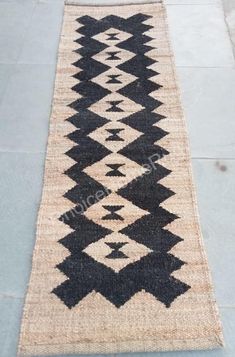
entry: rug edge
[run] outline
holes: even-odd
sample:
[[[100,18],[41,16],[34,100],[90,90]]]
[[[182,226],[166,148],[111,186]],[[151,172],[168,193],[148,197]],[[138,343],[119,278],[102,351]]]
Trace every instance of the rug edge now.
[[[24,350],[20,350],[17,355],[19,357],[43,356],[51,355],[56,356],[58,353],[62,355],[70,354],[68,355],[81,354],[87,355],[96,354],[130,353],[164,352],[183,351],[210,350],[221,349],[224,345],[222,340],[218,336],[214,336],[211,338],[187,340],[173,340],[166,342],[166,340],[159,341],[125,341],[117,343],[83,343],[67,345],[53,345],[25,346]]]
[[[225,346],[223,331],[222,321],[220,316],[220,312],[216,297],[215,296],[215,286],[213,282],[211,270],[208,259],[205,245],[204,238],[202,232],[200,217],[199,213],[197,193],[196,188],[193,171],[190,144],[189,132],[184,108],[183,103],[179,78],[176,69],[176,62],[171,40],[170,33],[168,18],[165,4],[163,2],[163,11],[165,23],[165,28],[167,36],[168,44],[170,50],[171,56],[171,65],[177,92],[181,108],[182,115],[182,119],[184,130],[186,134],[186,145],[185,149],[188,157],[188,164],[190,180],[191,187],[194,204],[194,208],[195,220],[197,221],[199,232],[200,233],[198,238],[201,251],[203,258],[206,263],[205,267],[205,271],[210,288],[211,305],[214,315],[215,320],[219,330],[218,334],[214,337],[218,339],[218,344],[217,348],[221,348]]]
[[[140,3],[136,3],[135,0],[134,0],[129,3],[118,2],[113,4],[102,4],[102,2],[98,4],[92,4],[86,3],[88,4],[83,3],[82,5],[81,0],[65,0],[64,3],[65,6],[73,6],[86,7],[101,8],[99,7],[105,8],[116,7],[116,6],[120,7],[131,6],[137,6],[152,5],[156,4],[163,3],[163,0],[142,0],[144,1]]]

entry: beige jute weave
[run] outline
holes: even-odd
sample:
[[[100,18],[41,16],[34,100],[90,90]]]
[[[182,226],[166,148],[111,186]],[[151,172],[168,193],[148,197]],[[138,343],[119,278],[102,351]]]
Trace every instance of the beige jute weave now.
[[[19,345],[19,355],[36,355],[135,352],[217,348],[223,344],[222,334],[200,231],[195,194],[192,179],[187,135],[175,75],[175,68],[168,38],[165,9],[162,3],[115,6],[77,6],[75,2],[65,5],[63,26],[60,43],[45,169],[43,192],[37,225],[37,237],[33,257],[32,270],[23,314]]]

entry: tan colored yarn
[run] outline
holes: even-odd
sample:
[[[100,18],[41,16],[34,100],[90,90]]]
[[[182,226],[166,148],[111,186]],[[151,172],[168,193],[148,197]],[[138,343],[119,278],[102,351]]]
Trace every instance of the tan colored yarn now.
[[[37,226],[37,239],[34,252],[32,271],[24,309],[19,345],[19,355],[41,355],[75,353],[101,353],[136,352],[216,348],[222,345],[222,334],[213,294],[199,226],[195,193],[192,181],[187,135],[175,75],[175,69],[169,44],[164,6],[160,3],[154,4],[98,7],[66,5],[60,44],[53,105],[51,116],[43,192]],[[152,82],[162,85],[159,89],[152,92],[151,96],[163,103],[154,111],[166,117],[155,125],[168,132],[158,143],[170,153],[159,160],[160,164],[172,172],[159,182],[176,193],[160,204],[164,209],[181,217],[166,226],[169,231],[183,239],[171,249],[169,253],[186,263],[171,275],[191,288],[176,298],[168,308],[153,295],[142,290],[133,295],[131,299],[118,308],[102,295],[94,290],[70,309],[51,291],[68,279],[56,266],[69,256],[69,251],[58,241],[74,230],[59,220],[60,216],[74,208],[75,204],[63,195],[75,186],[75,182],[63,173],[76,163],[65,153],[76,145],[66,136],[76,129],[67,119],[77,112],[68,106],[81,96],[72,89],[79,81],[72,76],[80,71],[72,63],[78,61],[79,56],[75,51],[79,46],[75,41],[80,35],[76,30],[83,25],[75,20],[83,16],[99,19],[112,14],[124,18],[140,13],[152,16],[142,23],[153,26],[145,34],[153,39],[146,44],[154,48],[145,55],[156,61],[149,67],[160,74],[150,78]],[[101,168],[89,166],[86,172],[106,184],[108,180]],[[100,200],[97,206],[93,205],[87,210],[89,219],[99,222],[99,215],[103,208]],[[131,205],[124,213],[121,209],[128,225],[139,215],[144,214]],[[87,246],[88,254],[98,254],[101,263],[108,264],[101,246]],[[138,261],[142,253],[141,246],[136,245],[125,251],[127,256],[132,255],[131,262]],[[117,272],[126,264],[123,259],[108,263]],[[127,99],[124,105],[124,109],[131,112],[137,111],[137,105]],[[98,102],[92,105],[101,116],[106,109],[105,104]],[[102,130],[92,134],[94,140],[103,142],[105,134]],[[119,179],[114,179],[111,186],[114,191],[123,185]],[[137,132],[129,130],[126,140],[136,139]],[[125,159],[125,163],[135,174],[136,164]],[[123,199],[115,197],[111,203],[125,206]],[[117,222],[111,220],[109,227],[115,231]],[[117,142],[112,147],[114,151],[119,149]],[[111,112],[113,119],[120,114]],[[128,75],[124,80],[127,85],[129,80]],[[101,83],[105,84],[104,80],[100,79]]]

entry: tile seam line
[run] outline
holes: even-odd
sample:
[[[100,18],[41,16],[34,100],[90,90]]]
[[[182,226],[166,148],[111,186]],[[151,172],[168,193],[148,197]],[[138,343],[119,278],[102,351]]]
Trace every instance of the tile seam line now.
[[[195,68],[204,69],[235,69],[235,61],[233,65],[232,64],[227,66],[197,66],[191,65],[193,66],[187,65],[188,66],[182,65],[176,65],[176,68],[193,68],[197,69]]]
[[[86,6],[100,7],[105,6],[119,6],[137,5],[154,4],[158,2],[162,3],[166,6],[209,6],[222,7],[222,5],[221,1],[217,2],[213,2],[203,3],[204,2],[198,3],[167,3],[163,0],[162,1],[146,0],[148,1],[143,0],[142,2],[135,2],[134,0],[124,4],[119,2],[115,2],[115,0],[112,4],[112,0],[110,3],[106,3],[102,2],[100,4],[96,4],[92,3],[89,1],[84,1],[86,2],[81,1],[81,3],[77,4],[73,4],[72,5],[81,7]],[[38,0],[38,3],[40,3],[40,0]],[[67,5],[71,5],[72,4],[67,4]],[[65,4],[66,5],[66,1]]]
[[[5,62],[1,62],[0,60],[0,66],[3,65],[16,66],[14,65],[21,66],[19,65],[34,66],[52,66],[56,65],[57,61],[45,63],[27,62],[11,62],[13,63]],[[191,68],[210,69],[235,69],[235,62],[234,65],[218,66],[205,66],[187,65],[176,65],[176,68]],[[164,65],[167,66],[167,64],[162,64],[164,67]]]
[[[163,2],[165,6],[222,6],[222,4],[220,2],[216,3],[211,2],[209,3],[181,3],[183,4],[175,3],[167,3]],[[42,4],[51,3],[51,1],[46,1],[34,0],[36,1],[32,1],[32,3],[38,5],[38,4]],[[16,1],[2,0],[4,1],[1,1],[0,5],[5,4],[15,4],[18,2]],[[92,4],[88,2],[81,5],[79,6],[92,6]],[[148,4],[148,2],[138,3],[138,2],[134,4]],[[107,6],[104,2],[102,5],[98,5],[101,6]],[[111,3],[110,6],[114,6],[115,5],[115,1],[112,5]],[[131,5],[131,3],[127,3],[124,5]]]
[[[46,154],[46,151],[17,151],[1,150],[0,148],[0,154]]]
[[[0,299],[13,299],[20,300],[24,300],[24,297],[22,296],[17,296],[9,294],[3,294],[5,293],[1,294],[0,292]]]
[[[164,1],[164,5],[167,7],[168,6],[207,6],[218,7],[222,7],[222,4],[220,3],[190,3],[192,4],[187,3],[183,3],[179,4],[175,3],[176,4],[172,3],[165,3]]]
[[[191,156],[191,159],[194,160],[225,160],[230,161],[228,160],[234,161],[235,159],[235,157],[230,157],[232,158],[228,157],[197,157]]]
[[[220,309],[235,309],[235,305],[218,305]]]
[[[31,66],[35,65],[39,66],[41,65],[46,66],[51,65],[49,66],[54,66],[56,64],[56,60],[53,62],[49,62],[45,63],[47,62],[42,63],[30,62],[7,62],[3,61],[5,62],[0,61],[0,66],[3,65],[15,66],[18,65],[16,66],[25,65],[33,65]]]

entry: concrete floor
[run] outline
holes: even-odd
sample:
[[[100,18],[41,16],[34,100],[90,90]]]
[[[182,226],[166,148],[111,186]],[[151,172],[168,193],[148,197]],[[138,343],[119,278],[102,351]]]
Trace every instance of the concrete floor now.
[[[15,357],[24,296],[29,276],[32,251],[34,245],[36,220],[40,199],[51,102],[53,91],[57,49],[63,12],[63,0],[0,0],[0,169],[0,225],[1,229],[0,248],[0,357]],[[177,69],[189,131],[194,173],[198,195],[200,216],[208,258],[212,272],[216,295],[224,328],[226,346],[224,350],[209,351],[158,353],[157,356],[172,357],[235,357],[235,222],[234,218],[235,206],[235,191],[234,187],[235,167],[235,62],[220,0],[166,0],[171,38],[175,54]],[[94,1],[95,4],[115,2],[111,0]],[[226,4],[226,19],[230,12]]]

